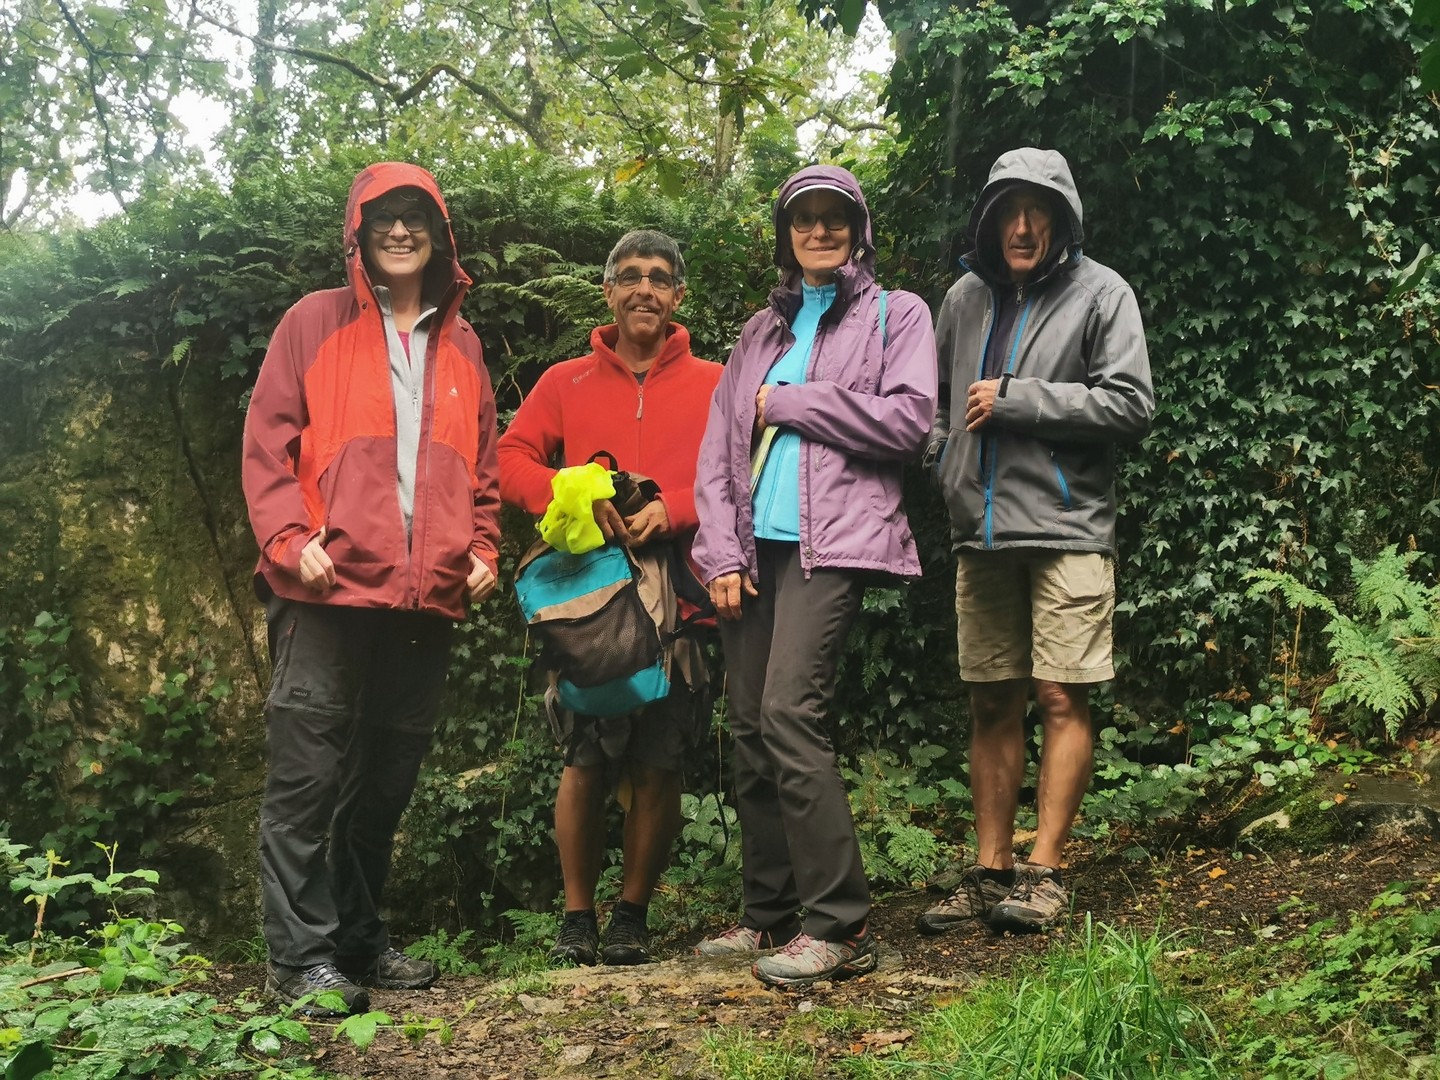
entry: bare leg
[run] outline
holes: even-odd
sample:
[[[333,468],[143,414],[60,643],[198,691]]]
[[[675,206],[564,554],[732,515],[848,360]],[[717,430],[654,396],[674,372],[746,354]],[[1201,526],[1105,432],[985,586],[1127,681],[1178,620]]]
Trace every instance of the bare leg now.
[[[625,819],[624,832],[622,900],[641,906],[648,905],[659,878],[669,862],[672,845],[681,828],[680,797],[681,779],[678,771],[660,769],[631,761],[628,768],[633,790],[631,808]]]
[[[1085,792],[1089,786],[1093,765],[1093,743],[1088,686],[1055,683],[1036,679],[1034,683],[1037,702],[1043,717],[1044,737],[1037,804],[1038,822],[1037,838],[1031,856],[1032,863],[1060,868],[1062,852]]]
[[[972,723],[970,768],[979,864],[990,869],[1004,870],[1013,867],[1013,839],[1015,818],[1024,768],[1024,745],[1023,726],[1028,680],[969,684]]]
[[[555,829],[561,864],[566,911],[594,908],[594,897],[604,855],[606,786],[603,767],[567,766],[563,770],[555,807]]]

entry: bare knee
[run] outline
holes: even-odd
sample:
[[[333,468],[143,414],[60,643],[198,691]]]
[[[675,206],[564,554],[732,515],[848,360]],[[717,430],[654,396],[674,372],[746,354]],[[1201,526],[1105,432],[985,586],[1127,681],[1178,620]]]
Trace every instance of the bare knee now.
[[[1089,702],[1089,687],[1085,685],[1065,684],[1035,679],[1034,686],[1036,701],[1047,732],[1082,732],[1089,733],[1091,725]]]
[[[986,727],[1007,724],[1018,724],[1023,718],[1027,686],[1023,680],[1009,680],[1000,682],[980,683],[970,683],[969,688],[970,709],[972,720],[975,724]]]

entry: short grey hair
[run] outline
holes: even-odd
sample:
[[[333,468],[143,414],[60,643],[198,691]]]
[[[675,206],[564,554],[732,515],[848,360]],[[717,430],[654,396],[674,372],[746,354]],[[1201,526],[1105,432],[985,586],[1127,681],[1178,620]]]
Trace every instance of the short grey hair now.
[[[684,260],[676,241],[664,233],[649,229],[637,229],[624,234],[612,249],[607,259],[604,271],[604,282],[615,281],[618,263],[627,258],[638,257],[663,258],[670,263],[672,275],[678,283],[684,283],[686,274]]]

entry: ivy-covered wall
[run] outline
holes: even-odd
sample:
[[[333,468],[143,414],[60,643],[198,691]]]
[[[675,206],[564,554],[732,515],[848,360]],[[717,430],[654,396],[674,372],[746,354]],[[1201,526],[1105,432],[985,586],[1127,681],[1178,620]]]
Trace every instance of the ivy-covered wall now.
[[[1253,567],[1281,566],[1331,596],[1348,589],[1349,554],[1371,555],[1388,542],[1425,551],[1417,571],[1434,575],[1440,530],[1440,263],[1426,263],[1395,288],[1440,219],[1440,103],[1415,88],[1413,43],[1399,4],[1200,5],[1169,0],[1123,5],[1055,2],[950,4],[881,5],[902,45],[889,96],[902,138],[856,166],[875,207],[885,282],[938,300],[953,279],[964,219],[996,153],[1022,143],[1058,147],[1070,157],[1086,207],[1087,250],[1134,283],[1146,318],[1160,409],[1152,436],[1122,455],[1120,680],[1098,699],[1108,753],[1172,754],[1209,736],[1206,724],[1280,692],[1304,714],[1328,669],[1311,626],[1244,594]],[[263,755],[263,635],[248,581],[254,552],[237,485],[244,398],[279,314],[304,292],[340,283],[340,213],[352,174],[393,151],[367,146],[336,158],[251,168],[228,190],[190,183],[99,226],[43,239],[0,236],[0,642],[0,831],[84,859],[83,839],[122,840],[121,858],[194,871],[177,881],[190,907],[165,904],[203,938],[255,924],[253,831]],[[650,224],[681,238],[691,270],[681,313],[701,354],[719,359],[770,283],[769,195],[743,186],[671,200],[520,149],[486,152],[437,146],[436,166],[475,285],[464,312],[480,332],[503,409],[513,408],[545,363],[581,352],[603,309],[598,266],[621,231]],[[507,907],[546,904],[556,888],[548,815],[557,770],[548,734],[525,690],[525,638],[508,593],[487,604],[461,631],[441,734],[401,842],[396,894],[428,898],[412,918],[482,922]],[[923,747],[928,776],[963,783],[964,705],[956,680],[948,539],[939,501],[917,470],[906,486],[927,576],[918,587],[870,592],[841,675],[836,740],[844,754]],[[724,756],[708,745],[689,786],[723,785]],[[519,515],[507,520],[508,560],[529,540]]]

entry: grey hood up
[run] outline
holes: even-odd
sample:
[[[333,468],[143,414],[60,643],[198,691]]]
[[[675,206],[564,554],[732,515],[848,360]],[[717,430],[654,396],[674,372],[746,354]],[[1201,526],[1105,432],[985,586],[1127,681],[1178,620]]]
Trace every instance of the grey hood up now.
[[[1114,446],[1144,437],[1154,413],[1154,397],[1144,332],[1136,296],[1119,274],[1082,253],[1083,211],[1067,162],[1057,151],[1023,147],[1000,156],[972,211],[969,228],[977,246],[961,262],[967,271],[947,293],[936,325],[943,403],[931,439],[938,481],[950,512],[954,547],[971,550],[1025,547],[1115,553]],[[1040,185],[1068,208],[1068,232],[1032,279],[1018,285],[1008,280],[994,235],[993,210],[1002,194],[1018,182]],[[982,378],[986,351],[1002,302],[1018,306],[1011,339],[1003,344],[1005,360],[991,420],[975,432],[965,431],[967,387]]]

